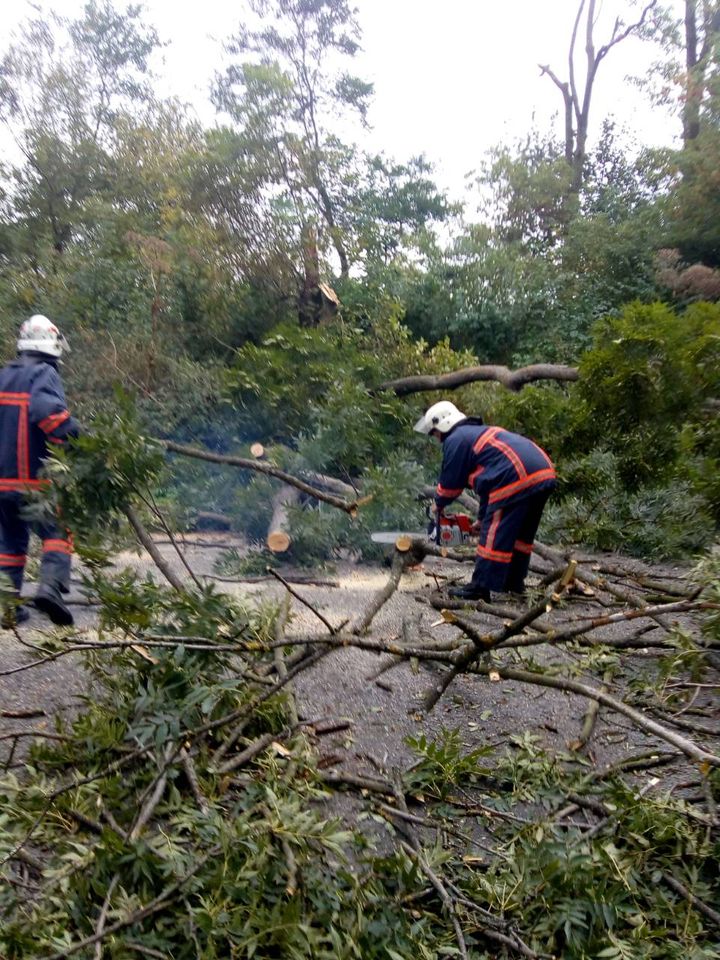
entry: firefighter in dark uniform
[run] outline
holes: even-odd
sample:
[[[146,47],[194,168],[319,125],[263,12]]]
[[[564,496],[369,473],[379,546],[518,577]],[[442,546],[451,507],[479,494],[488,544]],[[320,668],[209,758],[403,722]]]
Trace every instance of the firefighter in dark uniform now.
[[[11,584],[3,590],[2,627],[9,628],[28,619],[29,611],[18,603],[23,580],[30,529],[43,541],[39,584],[34,604],[57,625],[73,625],[73,616],[62,598],[69,588],[72,546],[69,534],[51,522],[25,519],[26,493],[47,482],[38,476],[51,444],[64,445],[68,438],[78,436],[79,426],[68,411],[58,365],[59,359],[67,344],[57,327],[46,317],[36,314],[22,324],[17,345],[18,357],[0,371],[0,571]]]
[[[440,401],[428,409],[415,426],[416,431],[436,437],[443,445],[443,461],[435,500],[438,516],[467,486],[478,496],[480,503],[478,520],[479,538],[475,568],[469,584],[448,590],[451,595],[465,599],[490,601],[490,591],[523,593],[535,537],[546,501],[556,485],[555,469],[547,454],[530,439],[495,426],[488,426],[479,418],[468,418],[449,401]]]

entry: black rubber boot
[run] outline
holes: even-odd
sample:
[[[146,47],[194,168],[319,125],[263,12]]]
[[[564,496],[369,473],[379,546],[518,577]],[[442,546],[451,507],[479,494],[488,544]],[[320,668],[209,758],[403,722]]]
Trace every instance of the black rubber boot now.
[[[34,601],[35,607],[48,616],[53,623],[60,626],[74,626],[74,619],[72,613],[63,601],[61,589],[58,584],[46,582],[39,585]]]
[[[491,598],[490,591],[483,587],[477,586],[471,583],[460,587],[448,588],[448,594],[453,597],[466,600],[490,602]]]

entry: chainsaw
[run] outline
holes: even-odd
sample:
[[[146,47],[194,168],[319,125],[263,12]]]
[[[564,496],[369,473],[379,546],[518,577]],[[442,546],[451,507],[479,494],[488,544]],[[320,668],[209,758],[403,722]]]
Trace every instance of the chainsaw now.
[[[384,544],[394,544],[400,536],[410,537],[414,539],[425,538],[430,541],[447,547],[465,545],[475,533],[473,521],[467,514],[457,513],[455,514],[443,514],[438,518],[430,517],[427,530],[422,532],[394,531],[383,531],[371,533],[371,538],[373,542]]]

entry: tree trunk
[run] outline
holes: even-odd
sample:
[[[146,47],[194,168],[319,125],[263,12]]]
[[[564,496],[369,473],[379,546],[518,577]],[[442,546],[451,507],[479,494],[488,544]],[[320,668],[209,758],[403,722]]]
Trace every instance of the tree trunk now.
[[[319,261],[315,228],[313,224],[306,224],[303,230],[303,243],[302,247],[304,271],[304,280],[298,298],[298,317],[300,326],[313,327],[317,326],[319,318],[318,311],[319,286],[320,282]]]
[[[273,553],[286,553],[291,546],[292,540],[290,535],[287,531],[288,523],[288,508],[298,503],[300,498],[300,491],[296,488],[284,485],[276,493],[272,499],[273,511],[266,539],[266,544]]]
[[[703,3],[698,11],[698,0],[685,0],[684,26],[685,30],[685,66],[684,91],[682,112],[683,140],[685,145],[698,138],[701,128],[701,108],[708,83],[707,73],[713,51],[716,47],[720,25],[720,9],[716,3]]]
[[[626,25],[617,17],[609,41],[596,49],[594,39],[597,0],[579,0],[570,42],[568,56],[569,81],[562,81],[548,65],[540,65],[541,75],[547,75],[558,88],[563,98],[565,117],[565,157],[571,169],[570,195],[578,195],[584,182],[590,110],[594,85],[599,65],[612,48],[640,29],[652,10],[656,7],[658,0],[649,0],[644,4],[637,22]],[[575,48],[583,13],[585,17],[585,37],[586,71],[583,85],[576,75],[574,62]],[[685,0],[690,5],[697,0]]]

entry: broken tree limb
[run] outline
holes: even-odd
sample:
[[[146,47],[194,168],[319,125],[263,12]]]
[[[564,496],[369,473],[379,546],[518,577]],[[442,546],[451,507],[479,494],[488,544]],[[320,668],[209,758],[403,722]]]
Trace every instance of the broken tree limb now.
[[[679,735],[647,717],[641,712],[614,697],[580,681],[494,665],[492,670],[498,673],[501,679],[513,680],[575,693],[592,699],[629,718],[640,728],[673,746],[678,750],[697,762],[720,768],[720,757],[701,748],[691,741]],[[472,672],[486,675],[490,673],[491,669],[480,665],[472,667]]]
[[[143,502],[152,512],[158,520],[166,533],[180,561],[197,587],[201,588],[201,584],[187,560],[184,554],[180,549],[171,529],[167,523],[164,516],[157,506],[154,498],[150,492],[147,497],[138,494]]]
[[[599,712],[600,702],[596,700],[591,700],[583,719],[580,735],[568,744],[568,748],[573,751],[578,751],[586,747],[595,729]],[[603,679],[603,684],[600,690],[603,693],[608,693],[609,685],[613,678],[614,674],[614,668],[608,668],[605,673]]]
[[[408,551],[401,551],[396,549],[391,568],[391,574],[384,588],[377,593],[369,607],[352,628],[352,633],[359,636],[366,632],[375,616],[382,607],[398,588],[402,574],[406,568],[412,561],[412,554]]]
[[[448,892],[442,882],[428,864],[421,849],[405,842],[400,839],[399,844],[408,855],[414,860],[418,867],[427,877],[440,898],[443,909],[450,918],[455,932],[459,955],[465,960],[469,957],[458,915],[457,907],[454,900]]]
[[[407,647],[389,640],[385,641],[363,638],[353,633],[337,633],[332,636],[295,636],[287,637],[283,645],[303,647],[322,647],[333,648],[352,647],[379,653],[384,653],[399,657],[441,661],[447,663],[453,663],[457,657],[452,648],[439,647]],[[277,643],[273,641],[267,646],[272,649]]]
[[[190,753],[186,747],[182,747],[179,754],[185,775],[194,797],[202,814],[207,814],[210,810],[207,800],[201,790],[193,759]]]
[[[290,596],[286,594],[281,608],[275,622],[274,637],[276,641],[283,641],[285,637],[285,631],[290,615]],[[274,660],[277,674],[280,679],[284,679],[287,675],[287,668],[282,647],[276,646],[273,652]],[[295,727],[299,724],[299,720],[296,701],[292,689],[287,687],[288,705],[288,714],[291,725]]]
[[[158,549],[155,543],[142,523],[138,514],[134,507],[128,505],[125,511],[126,515],[138,538],[151,557],[157,567],[166,579],[176,590],[183,592],[185,588],[183,583],[173,571]]]
[[[446,672],[428,692],[424,698],[423,709],[427,714],[431,711],[456,677],[467,670],[474,661],[481,655],[488,652],[510,637],[523,631],[526,627],[549,611],[553,605],[560,601],[563,592],[574,578],[576,566],[575,561],[570,561],[565,571],[557,582],[557,588],[544,597],[541,602],[507,625],[501,630],[490,633],[482,633],[467,619],[448,610],[442,612],[443,619],[458,626],[471,639],[471,644],[466,651],[460,653],[451,669]]]
[[[475,518],[478,514],[480,503],[469,491],[464,491],[456,498],[455,503],[460,505],[465,509]],[[421,489],[420,494],[423,499],[434,500],[437,493],[436,487],[429,485],[424,485]]]
[[[298,471],[300,477],[315,487],[331,492],[339,496],[353,500],[360,495],[357,487],[345,481],[310,470],[303,469]],[[269,465],[275,465],[277,458],[272,456],[273,451],[279,451],[285,460],[294,453],[291,449],[283,446],[276,446],[270,451],[260,443],[256,442],[250,448],[250,454],[257,460],[262,460]]]
[[[300,492],[297,488],[284,484],[272,497],[272,514],[266,538],[266,544],[273,553],[286,553],[291,545],[292,539],[288,531],[289,513],[289,508],[298,504],[300,496]]]
[[[355,517],[359,505],[357,501],[347,502],[338,497],[314,487],[300,479],[268,463],[235,456],[217,454],[213,452],[167,440],[154,440],[167,450],[180,455],[215,463],[224,464],[260,473],[277,478],[316,499],[327,503]]]
[[[336,494],[345,498],[354,499],[360,495],[358,490],[354,486],[339,479],[315,472],[302,470],[300,475],[313,485]]]
[[[576,575],[578,580],[604,591],[638,609],[645,609],[649,606],[644,599],[631,591],[620,588],[604,579],[596,577],[583,566]],[[561,558],[557,552],[546,546],[535,541],[534,550],[546,559],[556,562]],[[664,629],[670,632],[672,627],[663,616],[654,613],[651,618]],[[571,559],[571,553],[566,553],[566,559]]]
[[[712,908],[699,898],[687,888],[675,877],[663,871],[662,876],[663,881],[675,892],[687,900],[709,919],[718,927],[720,927],[720,913]]]
[[[308,601],[290,587],[288,580],[268,566],[267,570],[269,575],[284,585],[289,594],[294,597],[311,611],[326,627],[331,635],[335,634],[339,628],[333,627],[327,619]],[[284,637],[284,622],[283,620],[281,633]],[[284,619],[287,620],[289,614],[289,610],[285,615]]]
[[[632,580],[637,582],[640,586],[650,590],[654,590],[665,595],[681,598],[694,599],[701,588],[696,584],[683,577],[677,578],[684,586],[674,586],[654,577],[658,576],[655,572],[646,568],[635,570],[628,565],[623,565],[616,561],[610,562],[604,559],[598,563],[590,561],[598,572],[615,576],[623,580]],[[582,564],[586,561],[578,560]]]
[[[711,604],[700,601],[684,601],[659,607],[647,607],[594,618],[582,619],[572,626],[562,630],[563,623],[544,631],[543,638],[526,637],[514,642],[512,646],[531,646],[547,642],[555,644],[575,639],[582,645],[606,645],[619,648],[652,646],[672,648],[672,644],[667,641],[640,639],[635,637],[621,638],[607,638],[589,641],[584,635],[606,626],[646,618],[653,619],[658,610],[667,610],[671,612],[691,612],[714,608]],[[502,643],[501,646],[511,645]]]
[[[474,562],[476,558],[474,553],[455,550],[435,544],[422,538],[404,535],[396,540],[396,549],[410,555],[412,559],[409,563],[420,564],[427,556],[431,556],[463,563]]]
[[[233,518],[225,514],[213,511],[197,511],[195,515],[195,528],[200,530],[205,529],[230,530],[233,523]]]
[[[152,791],[139,811],[128,835],[130,841],[136,841],[144,828],[150,820],[155,809],[161,800],[166,788],[168,776],[168,769],[171,759],[176,751],[175,745],[171,742],[166,744],[164,754],[164,763],[154,783]]]
[[[383,391],[391,391],[400,396],[434,390],[454,390],[466,384],[481,381],[497,381],[510,390],[516,392],[522,389],[526,384],[541,380],[551,380],[565,382],[573,382],[578,380],[579,372],[576,367],[554,364],[534,364],[512,371],[508,367],[499,365],[484,365],[466,368],[446,374],[436,375],[420,375],[388,381],[379,385],[372,393],[376,394]]]
[[[290,574],[285,576],[285,580],[290,583],[314,586],[334,588],[338,588],[340,585],[339,581],[325,579],[299,574]],[[228,577],[212,574],[202,574],[203,578],[220,582],[233,583],[258,583],[268,581],[272,579],[271,574],[261,575],[253,575],[233,577]]]

